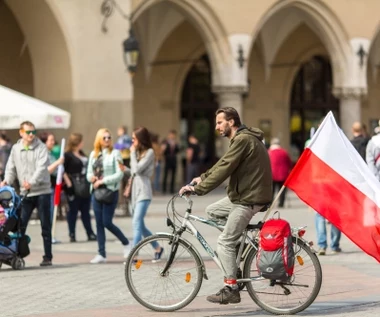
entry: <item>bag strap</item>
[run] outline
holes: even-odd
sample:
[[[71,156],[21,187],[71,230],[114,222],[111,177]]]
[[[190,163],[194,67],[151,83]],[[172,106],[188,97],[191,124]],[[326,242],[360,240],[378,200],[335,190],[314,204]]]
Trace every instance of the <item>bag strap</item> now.
[[[377,162],[380,158],[380,154],[378,154],[375,159],[375,165]]]

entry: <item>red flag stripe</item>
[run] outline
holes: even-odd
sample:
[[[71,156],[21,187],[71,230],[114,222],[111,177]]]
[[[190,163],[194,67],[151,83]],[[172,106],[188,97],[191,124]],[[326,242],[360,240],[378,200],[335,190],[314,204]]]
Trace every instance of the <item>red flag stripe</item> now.
[[[54,206],[58,206],[60,203],[61,191],[62,187],[62,183],[58,184],[57,183],[55,187],[54,198]]]
[[[285,185],[294,191],[300,198],[332,223],[364,251],[375,258],[380,262],[380,210],[374,202],[313,153],[308,147],[302,155],[286,182]]]

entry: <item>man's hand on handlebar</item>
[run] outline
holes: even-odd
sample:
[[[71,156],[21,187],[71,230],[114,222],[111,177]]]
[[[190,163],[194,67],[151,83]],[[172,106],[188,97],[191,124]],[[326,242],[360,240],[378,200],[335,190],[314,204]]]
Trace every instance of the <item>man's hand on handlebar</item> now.
[[[190,185],[193,185],[194,186],[202,182],[202,181],[201,177],[197,177],[195,178],[191,181]]]
[[[188,196],[192,194],[193,192],[194,194],[194,185],[193,187],[190,183],[189,185],[183,186],[179,191],[179,195],[181,196],[185,195]]]
[[[201,178],[202,177],[197,177],[193,179],[190,184],[184,186],[180,189],[179,194],[181,196],[185,195],[188,196],[195,193],[194,186],[198,184],[202,181]]]

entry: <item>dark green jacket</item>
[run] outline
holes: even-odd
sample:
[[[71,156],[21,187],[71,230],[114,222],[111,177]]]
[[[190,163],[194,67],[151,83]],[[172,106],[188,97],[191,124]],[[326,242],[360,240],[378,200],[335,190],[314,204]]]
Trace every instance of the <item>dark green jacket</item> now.
[[[235,136],[231,139],[228,151],[224,155],[213,167],[201,175],[202,182],[195,186],[195,191],[197,195],[204,195],[211,191],[217,187],[230,176],[228,188],[228,196],[232,203],[248,205],[255,204],[266,204],[272,202],[272,177],[270,161],[267,151],[263,142],[263,132],[256,128],[248,128],[242,125],[237,131]]]

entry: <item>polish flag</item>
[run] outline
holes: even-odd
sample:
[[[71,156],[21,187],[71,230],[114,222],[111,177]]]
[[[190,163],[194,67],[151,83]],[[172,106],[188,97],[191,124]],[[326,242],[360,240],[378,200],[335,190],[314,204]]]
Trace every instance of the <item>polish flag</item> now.
[[[301,199],[333,224],[365,252],[380,262],[380,183],[369,169],[364,161],[336,123],[333,114],[330,112],[319,127],[308,146],[304,151],[285,183],[287,187],[293,190]]]
[[[58,208],[60,204],[61,193],[62,189],[62,183],[64,171],[64,168],[62,164],[58,166],[56,183],[54,195],[54,209],[52,223],[52,238],[54,242],[52,243],[59,243],[55,239],[56,217],[57,219]],[[64,157],[65,139],[62,139],[61,144],[60,158]]]

